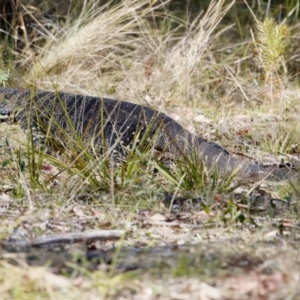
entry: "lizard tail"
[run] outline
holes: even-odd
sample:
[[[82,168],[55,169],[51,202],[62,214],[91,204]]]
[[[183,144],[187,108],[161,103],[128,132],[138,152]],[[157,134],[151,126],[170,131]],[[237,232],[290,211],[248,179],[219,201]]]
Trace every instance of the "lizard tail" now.
[[[254,162],[243,160],[236,158],[231,155],[226,151],[221,148],[216,147],[212,147],[209,143],[203,143],[201,138],[199,140],[199,144],[200,158],[204,160],[209,168],[216,167],[221,174],[229,174],[236,173],[237,176],[257,181],[262,179],[275,181],[286,180],[294,178],[299,175],[298,171],[287,166],[282,167],[276,166],[264,166],[260,164]]]

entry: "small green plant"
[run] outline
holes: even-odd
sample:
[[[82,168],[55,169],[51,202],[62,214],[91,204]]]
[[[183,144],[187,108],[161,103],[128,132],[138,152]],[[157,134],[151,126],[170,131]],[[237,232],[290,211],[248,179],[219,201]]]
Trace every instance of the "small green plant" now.
[[[0,70],[0,84],[3,84],[5,86],[6,81],[8,81],[9,77],[9,72],[5,71],[1,69]]]
[[[280,68],[283,68],[286,74],[286,69],[284,57],[286,53],[287,48],[288,44],[289,28],[286,24],[277,24],[273,18],[267,18],[262,22],[256,20],[256,33],[257,43],[256,43],[258,58],[260,66],[264,70],[265,80],[267,81],[277,76]]]

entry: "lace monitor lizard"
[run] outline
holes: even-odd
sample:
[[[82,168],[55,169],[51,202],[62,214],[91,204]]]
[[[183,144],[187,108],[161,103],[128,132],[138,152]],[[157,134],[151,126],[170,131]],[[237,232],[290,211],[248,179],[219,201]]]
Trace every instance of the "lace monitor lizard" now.
[[[44,138],[40,135],[48,133],[55,139],[60,137],[63,131],[70,138],[80,137],[85,144],[91,140],[97,149],[105,144],[108,149],[112,148],[116,151],[120,151],[133,142],[137,134],[140,140],[145,135],[153,137],[155,149],[170,152],[176,155],[184,155],[191,156],[197,154],[210,167],[215,165],[222,174],[229,174],[236,171],[238,176],[259,180],[263,178],[270,180],[280,180],[293,177],[298,173],[286,167],[266,167],[254,162],[242,160],[234,157],[219,145],[192,134],[171,118],[166,115],[148,107],[123,101],[58,92],[22,90],[24,89],[0,87],[0,113],[1,119],[11,118],[20,123],[25,130],[31,127],[34,137],[40,142]]]

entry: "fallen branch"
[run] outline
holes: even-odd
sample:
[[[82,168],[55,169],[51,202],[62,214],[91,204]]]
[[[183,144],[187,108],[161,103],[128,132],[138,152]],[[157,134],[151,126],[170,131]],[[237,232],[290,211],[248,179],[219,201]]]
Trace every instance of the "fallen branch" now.
[[[94,241],[118,240],[121,236],[125,234],[125,230],[98,230],[95,231],[61,234],[56,235],[42,236],[32,240],[14,241],[16,242],[6,241],[1,241],[0,244],[5,247],[40,247],[53,244],[66,244],[79,243],[83,242],[86,243],[90,243]]]

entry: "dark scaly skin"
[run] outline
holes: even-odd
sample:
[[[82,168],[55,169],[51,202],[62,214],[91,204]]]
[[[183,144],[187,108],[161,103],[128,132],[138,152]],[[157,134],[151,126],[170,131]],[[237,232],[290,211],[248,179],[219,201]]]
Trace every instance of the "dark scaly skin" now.
[[[155,149],[171,152],[176,155],[184,155],[191,157],[196,154],[205,161],[208,167],[216,166],[222,174],[230,174],[235,171],[239,177],[246,177],[255,180],[265,179],[272,180],[280,180],[294,177],[298,173],[287,168],[267,167],[251,162],[245,161],[235,158],[220,146],[190,133],[175,121],[166,115],[148,107],[123,101],[57,92],[37,91],[0,87],[0,114],[2,118],[8,115],[12,116],[23,125],[23,129],[28,129],[28,114],[30,121],[30,125],[34,131],[49,132],[55,138],[59,139],[63,132],[67,133],[68,138],[80,137],[83,142],[93,141],[96,147],[102,147],[104,144],[118,151],[122,151],[123,145],[131,145],[138,131],[140,139],[145,133],[150,137],[155,137]]]

